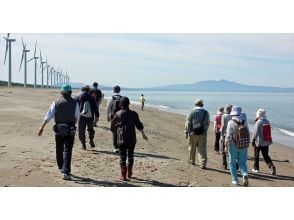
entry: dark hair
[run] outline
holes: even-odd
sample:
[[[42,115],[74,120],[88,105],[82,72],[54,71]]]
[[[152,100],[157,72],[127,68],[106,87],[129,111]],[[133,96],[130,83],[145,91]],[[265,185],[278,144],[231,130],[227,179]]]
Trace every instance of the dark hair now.
[[[130,103],[130,101],[128,97],[122,97],[120,100],[120,104],[122,108],[126,108],[129,107]]]
[[[85,85],[87,86],[82,87],[81,91],[84,92],[89,92],[91,89],[89,85]]]
[[[114,94],[115,93],[120,93],[121,88],[119,88],[121,87],[117,85],[113,87]]]
[[[70,91],[66,93],[61,93],[64,98],[68,98],[71,97],[72,93],[72,91]]]
[[[98,83],[96,82],[94,82],[93,85],[93,87],[98,87]]]
[[[140,95],[143,96],[144,96],[144,94]]]

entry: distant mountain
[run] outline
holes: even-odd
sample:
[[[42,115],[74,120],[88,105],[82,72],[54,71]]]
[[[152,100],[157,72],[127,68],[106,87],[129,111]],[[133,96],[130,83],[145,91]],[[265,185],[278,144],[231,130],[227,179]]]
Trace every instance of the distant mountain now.
[[[142,89],[141,90],[149,91],[153,90],[160,91],[199,91],[220,92],[268,92],[289,93],[294,93],[294,88],[282,88],[278,87],[256,86],[248,85],[237,83],[232,81],[224,80],[217,81],[214,80],[202,81],[190,84],[181,84],[169,85],[165,86]]]

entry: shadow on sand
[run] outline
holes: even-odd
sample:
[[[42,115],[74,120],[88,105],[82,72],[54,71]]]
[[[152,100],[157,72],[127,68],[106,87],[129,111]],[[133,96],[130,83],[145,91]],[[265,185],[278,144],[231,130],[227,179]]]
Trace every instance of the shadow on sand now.
[[[273,162],[278,162],[289,163],[290,161],[288,159],[282,160],[272,159]],[[254,157],[248,157],[248,160],[253,161],[254,161]],[[264,161],[264,159],[262,158],[260,158],[259,161]]]
[[[147,184],[152,186],[165,187],[177,187],[177,186],[172,184],[166,183],[161,182],[156,180],[145,180],[140,178],[134,177],[132,177],[131,180],[131,182],[138,183],[142,183]]]

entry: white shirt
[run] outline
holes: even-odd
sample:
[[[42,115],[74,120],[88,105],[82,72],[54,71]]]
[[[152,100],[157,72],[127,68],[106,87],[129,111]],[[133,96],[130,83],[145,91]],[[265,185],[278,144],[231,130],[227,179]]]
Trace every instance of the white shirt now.
[[[48,111],[45,116],[44,120],[48,122],[55,117],[55,104],[56,106],[55,102],[53,102],[50,107]],[[80,116],[80,109],[78,103],[76,103],[75,113],[76,123],[79,120]]]

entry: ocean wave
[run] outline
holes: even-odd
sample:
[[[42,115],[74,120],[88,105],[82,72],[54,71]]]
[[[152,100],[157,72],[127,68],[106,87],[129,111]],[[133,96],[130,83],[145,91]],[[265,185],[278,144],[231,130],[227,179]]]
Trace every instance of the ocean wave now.
[[[289,131],[284,129],[278,128],[273,128],[283,134],[285,134],[289,136],[294,137],[294,132]]]

